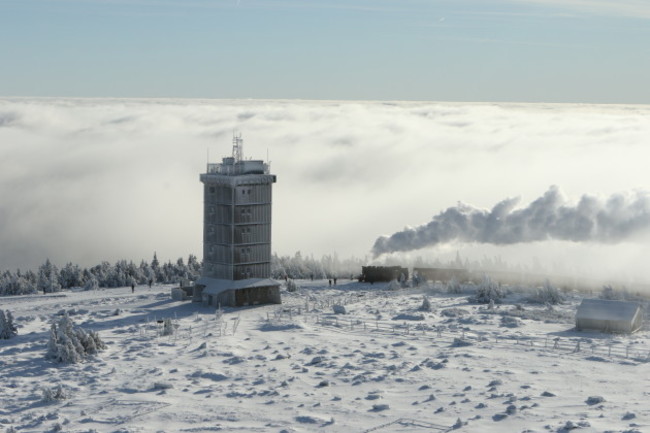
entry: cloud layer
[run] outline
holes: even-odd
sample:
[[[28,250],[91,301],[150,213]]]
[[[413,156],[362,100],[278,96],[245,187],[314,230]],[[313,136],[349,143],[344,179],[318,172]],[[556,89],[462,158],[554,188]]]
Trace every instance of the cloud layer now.
[[[650,229],[650,193],[639,191],[633,194],[616,194],[604,200],[585,194],[576,205],[569,204],[558,188],[553,186],[544,195],[522,208],[516,208],[519,198],[511,198],[501,201],[490,210],[480,209],[463,203],[449,208],[435,216],[430,223],[414,228],[408,228],[390,236],[378,238],[373,247],[374,256],[401,251],[409,251],[451,242],[502,244],[513,244],[555,240],[578,242],[618,243],[635,238]]]
[[[163,261],[192,253],[202,257],[202,186],[198,179],[205,166],[208,150],[212,163],[229,154],[233,129],[243,134],[246,157],[269,158],[278,180],[274,187],[273,249],[281,254],[306,253],[365,256],[379,234],[396,232],[405,225],[430,220],[433,209],[448,209],[461,200],[486,209],[506,196],[517,196],[529,203],[551,184],[558,184],[570,199],[588,193],[610,196],[619,191],[650,188],[646,165],[650,155],[650,106],[519,104],[486,104],[316,101],[53,99],[0,98],[0,269],[33,268],[49,258],[59,266],[68,261],[90,266],[102,260],[151,258],[155,250]]]

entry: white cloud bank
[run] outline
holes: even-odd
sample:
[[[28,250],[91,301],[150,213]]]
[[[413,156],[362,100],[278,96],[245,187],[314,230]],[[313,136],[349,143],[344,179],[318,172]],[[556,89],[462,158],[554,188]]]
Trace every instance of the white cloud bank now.
[[[207,148],[213,162],[230,153],[232,130],[242,131],[247,157],[266,158],[267,150],[278,181],[274,188],[274,250],[281,254],[338,252],[339,256],[366,255],[379,235],[396,232],[405,225],[418,225],[460,200],[483,209],[508,196],[517,196],[529,203],[551,185],[558,185],[572,201],[587,193],[607,196],[633,189],[649,189],[650,179],[646,165],[649,159],[650,107],[575,105],[277,101],[30,99],[0,98],[0,269],[33,268],[49,257],[58,265],[70,261],[88,266],[103,260],[150,258],[155,250],[164,261],[193,253],[201,257],[202,187],[197,177],[205,168]]]

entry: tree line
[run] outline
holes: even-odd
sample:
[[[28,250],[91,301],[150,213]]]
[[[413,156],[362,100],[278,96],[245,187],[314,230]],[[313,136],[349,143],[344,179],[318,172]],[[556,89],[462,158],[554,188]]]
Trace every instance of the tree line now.
[[[122,260],[112,263],[105,261],[89,268],[83,268],[78,265],[69,263],[59,268],[48,259],[35,271],[5,271],[0,274],[0,296],[21,295],[37,293],[53,293],[72,288],[82,288],[89,290],[100,288],[110,288],[153,283],[168,284],[178,283],[184,280],[195,281],[201,276],[202,264],[193,254],[186,259],[180,258],[174,262],[160,263],[155,252],[152,261],[148,262],[143,259],[138,265],[132,261]],[[357,277],[360,272],[363,260],[354,258],[340,260],[337,254],[325,255],[319,259],[296,252],[294,256],[280,256],[273,254],[271,260],[271,278],[280,279],[290,278],[295,279],[317,279]]]
[[[153,283],[153,282],[166,284],[177,283],[183,280],[195,280],[201,275],[201,264],[194,255],[189,255],[187,262],[181,258],[177,259],[176,263],[169,262],[161,264],[154,252],[153,260],[149,262],[142,260],[138,266],[132,261],[120,260],[113,264],[106,261],[89,268],[83,268],[76,264],[68,263],[60,269],[48,259],[35,271],[4,271],[0,276],[0,296],[33,294],[38,292],[47,293],[53,293],[76,287],[80,287],[89,290],[101,287],[110,288]]]

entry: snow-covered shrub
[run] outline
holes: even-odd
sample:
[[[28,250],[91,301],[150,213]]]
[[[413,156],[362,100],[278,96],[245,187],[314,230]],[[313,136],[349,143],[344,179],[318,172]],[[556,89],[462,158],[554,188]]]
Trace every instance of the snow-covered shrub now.
[[[587,403],[585,404],[592,405],[599,404],[605,402],[605,399],[601,396],[589,396],[585,402]]]
[[[447,282],[446,288],[448,293],[453,294],[460,294],[462,290],[462,288],[455,276],[451,276],[453,277]]]
[[[334,305],[333,306],[333,312],[336,314],[343,314],[343,315],[347,314],[347,312],[345,306],[336,304]]]
[[[536,303],[556,305],[564,302],[564,298],[558,289],[549,282],[549,280],[546,280],[543,286],[535,289],[533,295],[528,299],[531,301]]]
[[[296,292],[298,288],[297,285],[293,279],[288,279],[286,283],[287,291],[290,292]]]
[[[424,295],[422,304],[419,309],[421,311],[430,312],[432,311],[432,307],[430,302],[427,296],[425,296]]]
[[[0,310],[0,339],[9,339],[17,335],[17,329],[14,323],[13,316],[10,311]]]
[[[425,320],[425,318],[423,314],[400,313],[393,317],[392,320],[399,321],[421,321]]]
[[[391,290],[395,291],[400,290],[402,289],[402,285],[399,281],[395,280],[392,280],[388,285],[388,289]]]
[[[470,314],[470,311],[463,309],[455,307],[453,307],[442,310],[440,314],[443,316],[447,317],[454,318],[465,316]]]
[[[174,386],[170,383],[169,382],[157,381],[158,382],[154,382],[152,386],[153,390],[163,390],[172,389],[173,387]]]
[[[163,336],[173,335],[174,331],[174,329],[173,324],[171,318],[165,318],[163,322],[163,325],[162,329],[161,334]]]
[[[464,340],[460,338],[454,338],[453,343],[452,341],[451,347],[462,347],[471,346],[472,344],[471,342]]]
[[[620,291],[615,289],[610,285],[604,285],[600,297],[601,299],[610,300],[620,300],[625,298],[624,294]]]
[[[500,326],[503,327],[514,328],[522,326],[521,325],[521,321],[516,317],[507,315],[503,315],[502,317],[501,315]]]
[[[42,396],[42,401],[47,403],[64,400],[69,398],[69,394],[65,391],[61,384],[54,387],[45,387],[41,388]]]
[[[81,361],[89,355],[94,355],[106,347],[99,337],[97,333],[77,327],[66,313],[51,324],[50,337],[48,344],[47,358],[53,359],[57,362],[68,363],[75,363]]]
[[[501,303],[501,299],[505,297],[505,293],[502,289],[498,283],[492,281],[489,276],[485,275],[483,280],[477,288],[475,301],[479,303],[488,304],[492,301],[494,303]]]

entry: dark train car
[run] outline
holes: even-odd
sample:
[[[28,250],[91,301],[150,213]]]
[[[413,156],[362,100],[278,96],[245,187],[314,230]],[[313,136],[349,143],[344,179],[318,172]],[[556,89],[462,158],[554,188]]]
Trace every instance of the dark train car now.
[[[409,274],[408,269],[400,266],[362,266],[362,274],[359,281],[372,283],[377,282],[389,282],[393,280],[397,280],[404,281],[408,280]]]

